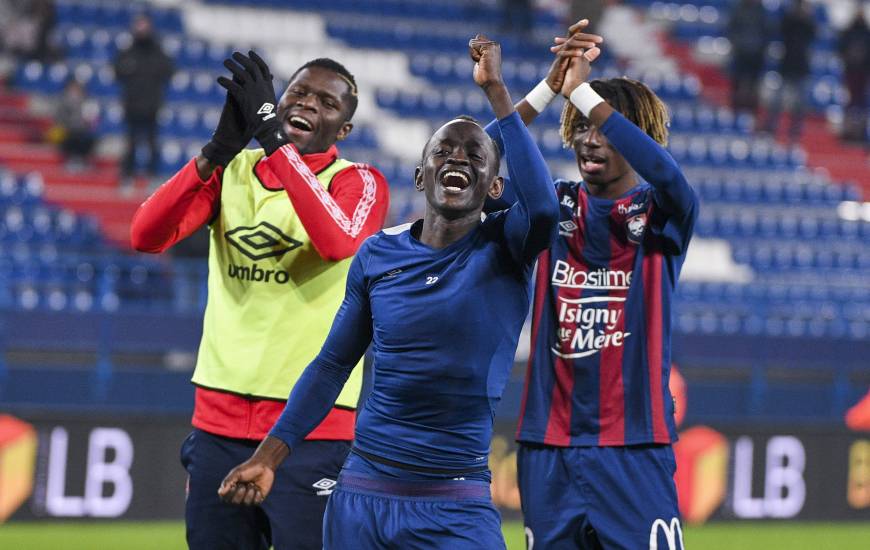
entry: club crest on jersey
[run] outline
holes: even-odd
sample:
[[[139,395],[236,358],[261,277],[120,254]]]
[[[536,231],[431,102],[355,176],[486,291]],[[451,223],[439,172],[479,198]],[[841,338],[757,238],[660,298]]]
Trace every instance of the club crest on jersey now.
[[[562,197],[561,204],[568,207],[569,209],[573,209],[574,205],[575,207],[575,202],[573,198],[567,195],[566,195]]]
[[[626,236],[629,241],[635,244],[640,244],[647,224],[647,216],[644,212],[627,219],[625,223],[626,227]]]

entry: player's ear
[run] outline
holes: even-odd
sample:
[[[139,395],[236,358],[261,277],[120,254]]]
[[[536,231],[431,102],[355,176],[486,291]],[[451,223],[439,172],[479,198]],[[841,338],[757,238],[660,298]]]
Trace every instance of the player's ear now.
[[[344,140],[347,136],[353,129],[353,124],[350,122],[345,122],[339,130],[336,136],[337,141]]]
[[[423,173],[422,166],[415,167],[415,173],[414,177],[415,187],[418,191],[423,191],[423,186],[422,175]]]
[[[498,199],[502,196],[504,189],[504,179],[500,176],[496,176],[490,185],[488,192],[488,196],[493,199]]]

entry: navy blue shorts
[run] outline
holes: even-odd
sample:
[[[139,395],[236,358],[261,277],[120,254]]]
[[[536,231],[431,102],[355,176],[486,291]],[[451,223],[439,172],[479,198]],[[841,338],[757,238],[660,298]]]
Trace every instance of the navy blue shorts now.
[[[562,550],[569,549],[683,550],[682,532],[673,477],[676,465],[672,448],[666,445],[649,445],[625,447],[572,447],[566,448],[521,444],[517,454],[518,476],[528,549]]]
[[[272,490],[261,506],[243,507],[222,502],[217,495],[219,485],[228,472],[234,467],[251,457],[257,446],[256,442],[221,437],[196,429],[184,441],[181,451],[181,461],[188,473],[188,493],[185,512],[188,546],[193,550],[267,550],[271,545],[277,550],[320,550],[322,546],[322,523],[326,504],[351,445],[350,441],[306,441],[294,448],[293,452],[279,467]]]
[[[362,464],[368,461],[352,453],[329,500],[324,521],[324,550],[371,549],[422,550],[496,550],[506,548],[501,529],[501,517],[491,501],[490,482],[478,479],[402,479],[383,475],[384,467],[378,466],[376,475]]]

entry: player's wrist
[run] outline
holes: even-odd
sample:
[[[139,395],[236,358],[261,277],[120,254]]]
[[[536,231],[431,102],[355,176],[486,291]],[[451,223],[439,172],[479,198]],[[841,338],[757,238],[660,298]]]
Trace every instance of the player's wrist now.
[[[539,113],[543,112],[550,103],[554,100],[558,93],[553,90],[549,82],[545,78],[535,86],[525,97],[526,102],[537,112]]]
[[[588,117],[593,108],[606,101],[586,82],[583,82],[570,93],[569,98],[571,102],[583,115]]]
[[[272,121],[261,124],[255,133],[255,137],[258,142],[263,148],[267,156],[269,156],[282,146],[289,143],[289,139],[283,129],[283,125],[277,119]]]
[[[214,136],[211,141],[204,145],[201,150],[202,156],[215,165],[225,167],[233,160],[244,147],[237,147],[222,143],[217,139]]]
[[[268,468],[274,472],[280,465],[286,457],[290,454],[290,450],[287,444],[281,439],[271,435],[268,435],[257,448],[250,460],[261,466]]]

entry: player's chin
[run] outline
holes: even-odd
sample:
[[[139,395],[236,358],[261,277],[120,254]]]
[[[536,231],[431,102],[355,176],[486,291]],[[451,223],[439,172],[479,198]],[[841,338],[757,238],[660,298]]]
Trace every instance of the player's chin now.
[[[303,132],[296,130],[287,132],[285,128],[285,133],[287,136],[289,142],[296,146],[297,149],[304,154],[311,152],[316,150],[315,144],[317,143],[317,134],[314,132]]]
[[[583,181],[589,184],[603,184],[606,180],[602,173],[597,172],[593,173],[580,169],[580,174]]]
[[[446,215],[451,218],[463,216],[474,210],[481,210],[483,206],[483,201],[477,200],[473,197],[469,196],[463,196],[459,197],[453,196],[444,196],[438,198],[435,202],[435,206],[441,213]]]

